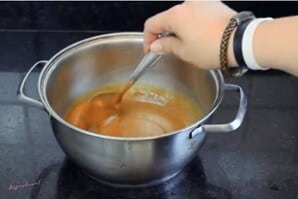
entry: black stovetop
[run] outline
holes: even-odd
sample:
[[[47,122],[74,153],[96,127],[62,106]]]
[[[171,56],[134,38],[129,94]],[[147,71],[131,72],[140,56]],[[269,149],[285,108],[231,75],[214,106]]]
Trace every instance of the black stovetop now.
[[[123,189],[107,187],[92,180],[85,176],[77,166],[67,159],[54,138],[47,114],[37,109],[19,103],[16,97],[16,90],[21,77],[37,60],[48,59],[64,47],[76,41],[102,33],[100,32],[35,32],[30,30],[26,32],[8,31],[0,31],[0,195],[1,199],[13,199],[42,198],[51,199],[70,198],[74,199],[81,198],[143,198],[178,198],[238,199],[249,199],[253,198],[270,199],[280,198],[285,199],[298,199],[298,79],[280,72],[273,71],[250,73],[242,78],[228,81],[241,85],[248,96],[248,110],[246,118],[240,129],[232,133],[209,135],[207,140],[192,163],[187,166],[179,176],[159,186],[141,189]],[[235,115],[238,96],[227,95],[222,105],[215,114],[212,122],[217,123],[227,121]],[[30,78],[27,87],[27,91],[31,96],[38,97],[36,89],[37,71]]]

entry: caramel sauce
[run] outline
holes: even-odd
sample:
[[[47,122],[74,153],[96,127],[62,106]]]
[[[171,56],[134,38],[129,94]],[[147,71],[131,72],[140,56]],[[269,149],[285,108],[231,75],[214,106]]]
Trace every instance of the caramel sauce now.
[[[96,89],[81,96],[69,107],[65,115],[65,120],[78,127],[98,134],[120,137],[144,137],[157,136],[175,131],[183,128],[197,121],[202,117],[203,113],[196,103],[190,98],[178,93],[164,89],[145,86],[134,87],[128,90],[124,96],[119,96],[122,94],[115,95],[121,86],[119,85],[115,85],[102,88]],[[120,99],[121,103],[116,106],[108,106],[102,102],[104,102],[103,98],[106,96],[107,100],[111,99],[112,94],[114,101],[110,104],[112,105]],[[129,86],[123,88],[127,90]]]
[[[115,96],[112,101],[112,103],[117,104],[121,103],[122,98],[127,91],[131,88],[134,83],[133,81],[129,81]]]

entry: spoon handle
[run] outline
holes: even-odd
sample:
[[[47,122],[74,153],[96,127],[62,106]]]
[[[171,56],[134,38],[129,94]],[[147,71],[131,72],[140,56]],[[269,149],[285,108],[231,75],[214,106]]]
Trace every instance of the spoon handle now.
[[[161,55],[154,53],[150,51],[150,52],[146,54],[139,64],[137,66],[135,70],[132,74],[129,81],[130,82],[133,84],[134,83],[149,69],[154,66],[155,63],[160,59]],[[170,36],[174,36],[175,38],[175,34],[169,32],[165,32],[160,34],[159,34],[158,38],[168,37]]]
[[[160,59],[161,55],[155,54],[157,53],[150,52],[149,53],[148,52],[137,66],[133,73],[132,74],[130,78],[130,81],[135,82],[149,69]]]

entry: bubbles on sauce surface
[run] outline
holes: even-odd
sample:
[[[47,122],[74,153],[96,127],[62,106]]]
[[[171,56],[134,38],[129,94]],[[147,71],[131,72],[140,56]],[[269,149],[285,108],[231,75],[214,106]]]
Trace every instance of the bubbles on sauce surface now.
[[[146,92],[141,90],[137,90],[134,94],[135,95],[134,98],[137,102],[138,101],[146,103],[152,103],[160,106],[164,106],[170,100],[166,98],[166,97],[155,94],[157,93],[150,92]]]
[[[147,86],[143,86],[140,88],[136,88],[132,89],[125,94],[119,107],[115,108],[108,108],[104,106],[97,101],[95,96],[101,93],[109,93],[117,91],[117,87],[113,87],[99,88],[81,96],[69,107],[65,115],[65,120],[77,127],[99,134],[120,137],[146,137],[157,136],[179,130],[199,120],[202,116],[202,111],[194,101],[188,97],[176,92],[160,88],[155,88]]]

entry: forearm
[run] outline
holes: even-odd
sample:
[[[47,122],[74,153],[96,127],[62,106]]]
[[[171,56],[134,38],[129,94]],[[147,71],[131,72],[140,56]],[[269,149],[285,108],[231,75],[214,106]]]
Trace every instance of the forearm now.
[[[157,53],[162,54],[172,53],[181,59],[203,69],[212,69],[220,67],[220,44],[222,35],[232,16],[235,16],[236,12],[219,1],[205,2],[207,1],[187,1],[152,17],[146,22],[144,32],[144,45],[145,51],[150,50]],[[292,74],[298,76],[298,16],[294,16],[265,21],[257,26],[253,36],[253,54],[258,65],[268,68],[281,70]],[[237,65],[233,49],[233,45],[234,31],[230,37],[227,55],[228,65],[231,67],[237,67]],[[157,39],[160,32],[169,32],[173,33],[178,37],[172,37]]]
[[[259,25],[254,35],[253,44],[254,55],[259,65],[270,68],[284,71],[294,75],[298,76],[298,16],[293,17],[287,17],[283,18],[275,19],[271,21],[267,21]],[[230,66],[236,66],[237,64],[235,60],[233,49],[233,41],[231,38],[228,50],[228,60]]]
[[[256,59],[261,66],[270,67],[274,69],[282,70],[292,74],[298,76],[298,16],[292,17],[281,18],[266,22],[260,25],[257,29],[255,33],[254,41],[253,45]]]

